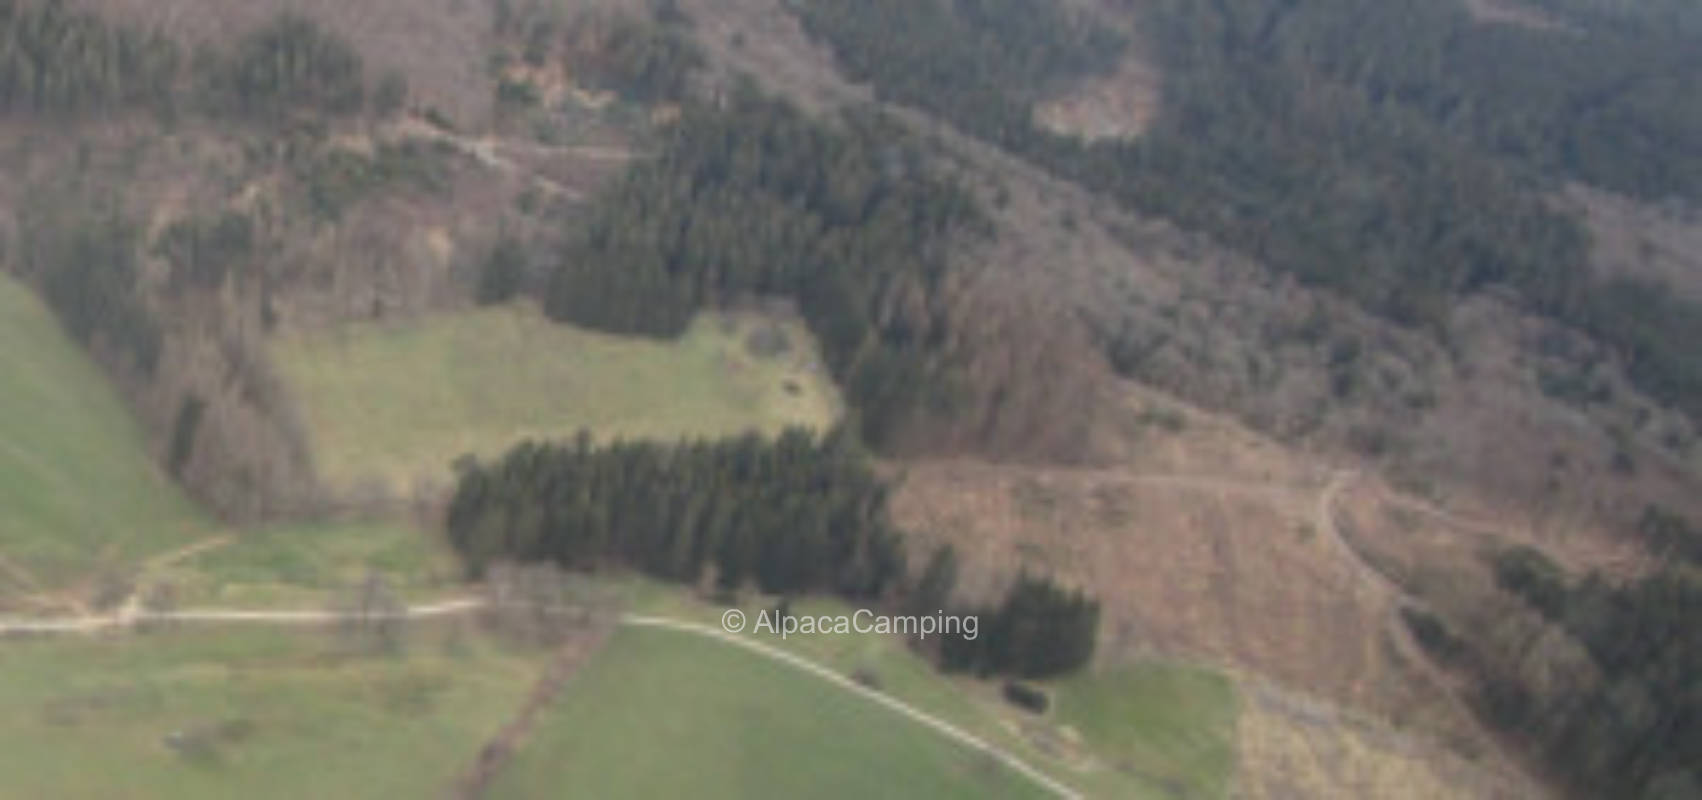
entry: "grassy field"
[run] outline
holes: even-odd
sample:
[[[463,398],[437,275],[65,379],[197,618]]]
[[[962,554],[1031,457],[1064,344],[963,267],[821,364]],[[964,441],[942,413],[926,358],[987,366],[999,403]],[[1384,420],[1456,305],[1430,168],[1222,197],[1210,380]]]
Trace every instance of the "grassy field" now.
[[[234,626],[164,629],[145,634],[0,641],[0,796],[94,798],[437,796],[520,704],[543,663],[541,654],[508,651],[450,623],[414,626],[400,657],[352,657],[331,633]],[[325,339],[282,343],[282,359],[313,414],[321,451],[334,479],[376,474],[396,480],[439,469],[465,450],[490,454],[528,433],[566,434],[586,425],[604,436],[678,436],[829,422],[839,409],[804,331],[780,325],[783,353],[762,318],[705,316],[679,343],[631,341],[550,325],[529,310],[485,309],[416,325],[356,327]],[[0,602],[50,594],[89,598],[94,577],[113,571],[147,589],[169,585],[179,607],[322,609],[371,572],[417,603],[467,591],[442,543],[404,523],[327,523],[231,532],[216,530],[147,459],[139,431],[99,372],[26,290],[0,282]],[[724,643],[664,630],[625,629],[576,678],[497,786],[496,796],[821,796],[1036,797],[1041,790],[994,761],[817,677]],[[850,635],[765,640],[847,674],[860,670],[877,676],[883,691],[993,743],[1091,796],[1167,797],[1166,786],[1219,795],[1232,764],[1233,693],[1217,678],[1162,666],[1059,684],[1056,718],[1030,718],[999,701],[995,684],[941,676],[894,637]],[[672,586],[620,580],[633,610],[716,624],[721,611]],[[798,613],[844,613],[837,601],[807,600]]]
[[[702,798],[803,797],[822,798],[915,797],[920,798],[1045,797],[1043,790],[988,758],[874,704],[785,665],[741,649],[685,633],[624,628],[576,678],[517,757],[495,784],[492,798],[593,797],[685,797]]]
[[[0,450],[0,613],[69,612],[68,598],[88,602],[103,578],[173,586],[183,604],[257,606],[320,604],[335,590],[358,582],[369,570],[379,572],[410,597],[442,592],[456,575],[452,558],[441,544],[409,526],[389,524],[311,524],[238,532],[220,531],[148,457],[140,429],[101,372],[26,287],[0,275]],[[219,545],[177,560],[170,555],[204,542]]]
[[[381,577],[404,598],[417,603],[467,591],[452,553],[437,536],[398,523],[352,522],[277,526],[241,532],[227,544],[181,560],[167,567],[147,570],[142,580],[149,585],[170,585],[180,606],[259,608],[320,608],[373,573]]]
[[[0,596],[55,588],[106,567],[124,564],[183,545],[208,534],[208,526],[168,478],[147,458],[139,427],[103,375],[34,296],[11,278],[0,274],[0,555],[12,563],[0,566]]]
[[[1235,687],[1227,677],[1207,670],[1160,663],[1146,664],[1071,677],[1054,685],[1054,718],[1080,735],[1112,767],[1144,775],[1173,790],[1172,795],[1191,798],[1226,798],[1236,766],[1236,742],[1239,711]]]
[[[0,650],[0,796],[78,799],[171,798],[439,797],[523,698],[539,671],[539,657],[507,653],[473,636],[458,636],[440,627],[415,629],[402,656],[345,656],[330,635],[249,628],[186,630],[131,637],[7,641]]]
[[[450,463],[464,453],[493,456],[527,436],[568,437],[585,428],[600,437],[656,437],[738,434],[751,429],[774,432],[788,425],[826,426],[840,413],[836,391],[817,361],[813,341],[801,325],[750,315],[705,314],[676,342],[612,336],[551,323],[529,306],[515,305],[442,315],[411,322],[357,324],[334,331],[281,340],[274,349],[278,365],[306,410],[318,463],[327,481],[344,486],[376,478],[401,491],[418,479],[446,481]]]
[[[897,637],[876,635],[778,636],[747,631],[746,635],[833,668],[845,676],[860,672],[876,676],[883,692],[942,719],[1010,753],[1090,797],[1149,798],[1224,798],[1237,767],[1236,744],[1239,701],[1232,681],[1208,670],[1162,662],[1148,662],[1102,674],[1086,674],[1043,685],[1055,699],[1053,712],[1041,718],[1019,711],[1001,699],[997,683],[942,675]],[[725,607],[702,603],[681,592],[646,583],[634,587],[631,600],[634,610],[717,627]],[[793,613],[801,615],[846,614],[852,610],[837,600],[812,598],[793,603]],[[750,621],[767,606],[754,602],[743,605]]]

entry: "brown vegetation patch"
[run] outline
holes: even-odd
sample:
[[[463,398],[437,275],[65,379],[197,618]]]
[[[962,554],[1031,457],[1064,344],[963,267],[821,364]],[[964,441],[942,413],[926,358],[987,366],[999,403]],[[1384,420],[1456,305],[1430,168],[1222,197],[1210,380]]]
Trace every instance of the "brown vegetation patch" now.
[[[1021,469],[962,463],[912,465],[893,509],[900,523],[935,543],[954,543],[963,555],[965,592],[985,596],[1023,568],[1055,573],[1089,588],[1104,601],[1104,657],[1119,661],[1146,652],[1190,654],[1259,671],[1284,684],[1360,706],[1380,707],[1400,676],[1381,643],[1390,601],[1362,583],[1353,566],[1342,562],[1314,526],[1308,491],[1201,476],[1142,475],[1130,472]]]
[[[1239,796],[1252,800],[1275,800],[1282,798],[1425,800],[1442,797],[1505,800],[1542,796],[1542,792],[1524,777],[1482,759],[1471,759],[1426,741],[1324,705],[1290,695],[1257,682],[1244,682],[1237,747],[1240,767],[1237,785]]]
[[[1101,447],[1124,457],[1112,467],[1086,469],[997,466],[963,460],[909,463],[893,509],[900,524],[920,537],[918,548],[954,543],[963,559],[962,591],[978,599],[992,596],[1021,568],[1051,572],[1092,589],[1105,603],[1104,656],[1115,661],[1150,651],[1187,654],[1257,670],[1283,683],[1345,703],[1400,714],[1412,688],[1384,640],[1395,599],[1368,582],[1322,530],[1318,507],[1325,476],[1316,466],[1221,419],[1187,410],[1179,433],[1159,410],[1162,396],[1137,392],[1101,431]]]
[[[1090,77],[1034,107],[1034,119],[1039,126],[1056,134],[1078,137],[1089,142],[1104,140],[1132,140],[1143,134],[1159,111],[1162,95],[1161,77],[1157,69],[1145,60],[1131,54],[1124,57],[1112,73]]]
[[[1436,663],[1404,626],[1399,611],[1443,591],[1462,604],[1492,594],[1477,554],[1485,542],[1529,538],[1516,527],[1465,534],[1455,528],[1466,519],[1348,472],[1332,472],[1312,458],[1261,437],[1226,418],[1188,407],[1155,391],[1129,387],[1116,412],[1104,414],[1097,444],[1109,466],[1093,469],[998,466],[961,460],[909,463],[893,507],[898,522],[916,535],[919,553],[949,542],[961,556],[960,599],[993,598],[1021,569],[1055,574],[1089,589],[1105,603],[1100,657],[1113,663],[1155,653],[1196,658],[1266,677],[1291,694],[1280,708],[1267,702],[1243,729],[1248,796],[1427,796],[1427,788],[1465,779],[1464,797],[1530,797],[1518,772],[1505,764],[1500,741],[1484,732],[1466,703],[1467,679]],[[1399,528],[1368,524],[1370,512],[1384,519],[1435,518],[1435,542],[1427,543]],[[1463,563],[1477,569],[1470,587],[1455,576]],[[1359,721],[1343,708],[1368,712],[1380,722]],[[1485,606],[1507,619],[1505,602]],[[1581,560],[1607,557],[1580,549]]]
[[[731,85],[741,73],[752,78],[766,91],[776,94],[813,113],[872,100],[868,88],[851,84],[840,75],[831,53],[810,40],[795,16],[778,0],[680,0],[679,7],[694,21],[693,34],[708,56],[714,81],[721,86]]]
[[[1567,190],[1561,201],[1579,211],[1591,234],[1593,265],[1601,275],[1659,282],[1694,302],[1702,302],[1702,209],[1674,205],[1664,207],[1574,183]]]
[[[1481,24],[1505,24],[1545,31],[1560,31],[1575,32],[1573,28],[1541,10],[1519,0],[1465,0],[1465,5],[1472,18]]]

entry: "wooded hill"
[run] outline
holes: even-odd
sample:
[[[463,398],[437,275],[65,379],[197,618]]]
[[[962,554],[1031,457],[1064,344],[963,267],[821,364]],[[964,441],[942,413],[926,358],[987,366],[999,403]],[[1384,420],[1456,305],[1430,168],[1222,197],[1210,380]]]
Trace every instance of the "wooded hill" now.
[[[189,110],[218,114],[274,115],[294,111],[344,114],[363,108],[369,95],[360,55],[341,40],[323,32],[309,19],[285,14],[240,39],[226,52],[208,48],[189,53],[179,43],[155,34],[108,22],[96,15],[68,8],[63,0],[0,0],[0,110],[62,113],[144,109],[167,115]],[[398,76],[387,76],[376,89],[375,99],[392,109],[400,104],[407,89]]]
[[[1497,555],[1494,566],[1499,585],[1520,597],[1582,646],[1599,673],[1593,681],[1574,688],[1562,680],[1554,686],[1538,685],[1493,672],[1482,675],[1481,709],[1484,717],[1505,730],[1522,732],[1541,755],[1572,783],[1609,797],[1690,798],[1702,791],[1702,659],[1702,629],[1694,623],[1702,613],[1702,584],[1692,567],[1670,567],[1644,578],[1621,584],[1593,574],[1576,581],[1536,551],[1517,547]],[[1453,653],[1455,662],[1471,659]]]
[[[1462,5],[1424,0],[1239,1],[1209,4],[1162,0],[1139,4],[1135,20],[1164,75],[1162,114],[1140,141],[1087,143],[1041,130],[1030,119],[1038,89],[1102,68],[1116,55],[1116,42],[1089,17],[1070,17],[1054,0],[925,0],[885,3],[878,14],[847,0],[804,0],[794,6],[809,32],[828,45],[851,77],[871,82],[883,97],[936,112],[972,135],[986,138],[1145,213],[1176,220],[1309,283],[1336,289],[1376,313],[1406,325],[1442,329],[1457,298],[1495,285],[1515,288],[1531,308],[1589,331],[1626,355],[1634,381],[1651,394],[1702,419],[1702,355],[1677,343],[1696,340],[1698,311],[1681,302],[1641,303],[1652,291],[1633,284],[1599,284],[1586,270],[1587,239],[1576,221],[1549,208],[1554,176],[1579,179],[1643,197],[1702,200],[1702,112],[1694,101],[1693,76],[1702,70],[1695,11],[1669,6],[1646,15],[1612,11],[1606,3],[1556,2],[1555,10],[1589,29],[1580,36],[1475,22]],[[1024,54],[1020,80],[986,67],[1008,50]]]

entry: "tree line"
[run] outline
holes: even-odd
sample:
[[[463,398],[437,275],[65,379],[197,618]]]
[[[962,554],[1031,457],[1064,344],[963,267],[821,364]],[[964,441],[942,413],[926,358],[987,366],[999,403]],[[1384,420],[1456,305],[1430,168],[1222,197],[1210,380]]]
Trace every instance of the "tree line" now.
[[[950,243],[985,230],[985,219],[969,195],[952,180],[928,171],[920,152],[885,118],[851,115],[835,128],[808,119],[781,102],[760,98],[749,90],[736,93],[723,107],[693,106],[674,128],[658,159],[638,166],[597,200],[562,252],[543,289],[545,310],[554,319],[614,332],[662,337],[679,336],[697,309],[757,294],[793,298],[822,346],[824,358],[860,416],[862,434],[875,446],[890,445],[904,422],[922,413],[949,413],[957,380],[944,353],[949,324],[944,293]]]
[[[163,104],[168,101],[183,63],[181,48],[166,38],[108,24],[96,15],[67,8],[63,0],[0,0],[0,111],[70,112],[123,106]]]
[[[593,443],[587,434],[565,444],[524,443],[493,464],[463,463],[447,519],[450,540],[475,577],[496,561],[548,561],[568,569],[631,568],[662,579],[694,583],[709,573],[722,589],[740,589],[748,583],[769,594],[832,592],[855,598],[874,598],[903,578],[906,563],[901,535],[886,516],[887,489],[868,467],[852,435],[841,429],[823,436],[795,428],[770,441],[755,435],[712,441]]]
[[[1576,786],[1606,796],[1655,799],[1695,797],[1702,791],[1702,626],[1702,583],[1693,569],[1668,567],[1638,579],[1618,583],[1594,574],[1576,582],[1534,550],[1518,549],[1502,553],[1494,562],[1497,581],[1583,645],[1600,675],[1584,688],[1544,691],[1501,676],[1488,675],[1479,706],[1488,721],[1530,738],[1546,761]],[[1670,518],[1650,524],[1671,525]]]
[[[872,80],[884,98],[933,110],[950,120],[974,123],[976,133],[1000,141],[1029,126],[1030,106],[1072,79],[1111,69],[1128,45],[1123,36],[1067,15],[1059,4],[1029,0],[809,0],[791,5],[809,32],[830,42],[843,69],[858,80]]]
[[[1698,525],[1681,515],[1658,505],[1647,506],[1636,528],[1652,552],[1664,559],[1679,559],[1702,567],[1702,525]]]
[[[951,597],[957,575],[957,556],[949,544],[934,553],[910,595],[911,612],[921,615],[948,608],[951,615],[977,617],[978,623],[975,638],[967,638],[962,631],[940,637],[936,655],[941,669],[954,672],[972,672],[983,677],[996,674],[1033,679],[1052,677],[1086,667],[1095,652],[1100,616],[1100,603],[1079,590],[1066,589],[1047,578],[1020,573],[999,604],[972,606],[954,604]]]
[[[1642,14],[1586,0],[1551,0],[1589,30],[1578,36],[1473,21],[1462,5],[1424,0],[1234,0],[1218,3],[1158,0],[1141,6],[1140,26],[1164,77],[1162,114],[1139,140],[1088,143],[1039,129],[1029,110],[1040,86],[1104,69],[1116,51],[1114,37],[1081,32],[1093,22],[1067,16],[1057,0],[1005,0],[1007,15],[990,19],[979,0],[884,2],[878,15],[849,0],[802,0],[792,6],[810,33],[829,46],[851,77],[871,82],[884,98],[933,110],[972,135],[982,136],[1142,212],[1175,220],[1307,282],[1337,290],[1375,313],[1410,326],[1442,328],[1457,296],[1500,284],[1516,288],[1533,308],[1590,331],[1628,357],[1632,379],[1647,392],[1702,419],[1702,353],[1673,343],[1694,340],[1702,310],[1671,296],[1652,306],[1639,302],[1658,288],[1594,281],[1587,268],[1588,240],[1578,222],[1548,206],[1554,174],[1653,199],[1676,196],[1702,202],[1702,111],[1692,87],[1702,65],[1695,11],[1668,4]],[[1037,70],[1025,81],[986,66],[1015,40]]]
[[[462,461],[447,517],[448,538],[473,578],[502,563],[545,563],[576,571],[633,569],[660,579],[691,584],[708,582],[726,592],[752,586],[767,594],[833,593],[857,601],[889,602],[918,615],[949,613],[979,617],[975,639],[947,635],[932,640],[940,666],[947,670],[1037,678],[1061,674],[1084,666],[1094,653],[1100,605],[1085,594],[1027,574],[1020,576],[1001,603],[983,607],[955,603],[956,555],[949,547],[937,552],[917,581],[909,580],[904,537],[887,516],[888,486],[874,474],[854,434],[842,427],[824,435],[794,428],[771,440],[752,435],[718,440],[594,444],[586,433],[563,444],[525,443],[492,464]]]
[[[163,332],[144,300],[138,285],[140,270],[136,247],[141,230],[116,212],[59,215],[63,208],[41,209],[42,220],[22,220],[19,257],[25,274],[37,281],[44,298],[71,336],[85,346],[115,356],[127,367],[152,375],[163,352]]]
[[[361,56],[350,45],[303,17],[285,13],[236,40],[226,52],[208,45],[189,53],[182,45],[157,33],[106,21],[97,14],[68,7],[64,0],[0,0],[0,112],[70,113],[145,110],[168,116],[187,110],[219,115],[271,115],[304,111],[329,114],[350,114],[366,107],[368,89]],[[407,90],[396,75],[380,81],[381,111],[394,110]]]
[[[218,106],[248,114],[269,115],[304,109],[331,114],[348,114],[363,109],[367,96],[362,56],[345,41],[325,31],[308,18],[286,13],[240,39],[229,56],[201,54],[201,73],[208,78],[207,92]]]

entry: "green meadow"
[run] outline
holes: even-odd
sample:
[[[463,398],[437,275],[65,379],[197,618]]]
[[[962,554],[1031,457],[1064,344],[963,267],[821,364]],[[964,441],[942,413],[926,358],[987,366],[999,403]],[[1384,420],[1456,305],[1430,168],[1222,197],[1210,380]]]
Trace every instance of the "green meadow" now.
[[[941,674],[900,637],[875,634],[780,636],[754,632],[756,618],[772,604],[755,600],[742,603],[749,625],[743,635],[829,667],[840,674],[872,676],[882,692],[945,721],[1091,797],[1148,798],[1227,798],[1236,763],[1235,745],[1240,703],[1232,680],[1211,670],[1164,661],[1149,661],[1038,684],[1052,697],[1053,708],[1043,716],[1020,711],[1003,700],[998,682]],[[631,603],[635,611],[719,628],[724,606],[704,603],[678,591],[643,581],[633,586]],[[842,615],[855,610],[838,600],[808,597],[791,605],[797,615]]]
[[[793,667],[731,645],[683,632],[629,628],[619,631],[605,648],[573,681],[512,764],[497,778],[492,798],[537,798],[558,796],[740,798],[766,797],[859,798],[1041,798],[1048,793],[986,756],[962,746],[902,716]]]
[[[194,798],[439,797],[475,756],[484,742],[520,704],[538,673],[541,657],[508,652],[446,626],[413,630],[401,655],[351,655],[327,632],[251,627],[183,628],[145,635],[0,641],[0,792],[0,796],[24,798],[190,800]]]
[[[773,433],[792,425],[826,428],[840,415],[838,393],[818,360],[813,340],[800,323],[752,314],[703,314],[676,342],[614,336],[550,322],[532,307],[518,303],[401,322],[358,323],[276,343],[273,356],[306,413],[319,469],[333,485],[347,486],[377,480],[400,492],[419,480],[446,482],[452,461],[465,453],[492,458],[527,437],[567,438],[584,429],[601,439],[736,435],[751,430]]]
[[[0,559],[0,598],[26,596],[60,589],[99,570],[118,568],[210,535],[209,525],[147,455],[142,431],[98,367],[65,334],[36,296],[9,276],[0,274]]]

